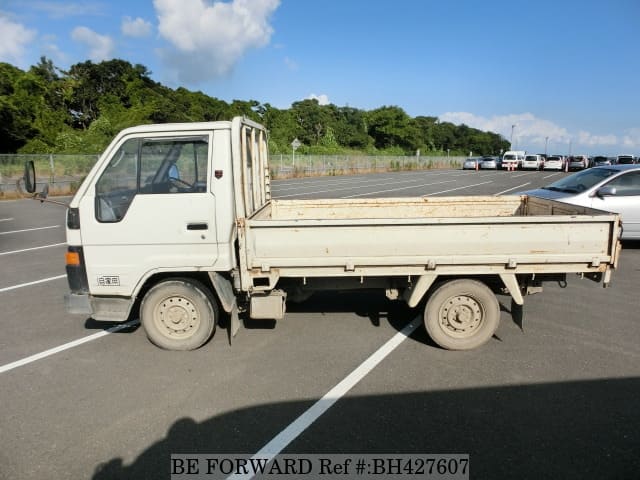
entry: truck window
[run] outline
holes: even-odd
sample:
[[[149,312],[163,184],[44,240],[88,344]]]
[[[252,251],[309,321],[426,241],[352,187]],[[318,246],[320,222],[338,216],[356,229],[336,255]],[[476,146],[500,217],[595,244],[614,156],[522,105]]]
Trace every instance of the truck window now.
[[[207,177],[208,142],[205,137],[177,138],[143,139],[141,147],[141,158],[140,193],[145,194],[174,193],[193,193],[206,191]]]
[[[112,158],[109,164],[96,184],[96,219],[101,222],[117,222],[123,218],[137,190],[138,166],[138,139],[130,139],[121,146]]]
[[[201,136],[196,137],[129,139],[120,147],[96,184],[96,219],[101,222],[118,222],[123,218],[136,194],[164,194],[205,192],[207,187],[208,169],[208,138]]]

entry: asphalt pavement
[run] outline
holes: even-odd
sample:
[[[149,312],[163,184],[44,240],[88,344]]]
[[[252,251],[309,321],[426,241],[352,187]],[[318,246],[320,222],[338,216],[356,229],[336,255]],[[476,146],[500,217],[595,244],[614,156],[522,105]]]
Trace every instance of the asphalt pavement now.
[[[451,353],[431,343],[421,325],[421,312],[371,293],[323,293],[289,309],[283,321],[246,324],[230,346],[223,325],[207,345],[193,352],[167,352],[152,345],[135,322],[125,329],[64,312],[63,297],[67,290],[64,266],[64,207],[28,200],[0,201],[0,406],[0,479],[68,478],[73,479],[169,478],[171,453],[258,453],[277,444],[288,454],[470,454],[470,478],[637,478],[640,467],[640,335],[637,294],[640,277],[640,243],[626,243],[610,288],[571,276],[567,285],[547,284],[543,293],[526,297],[523,330],[511,320],[509,298],[500,295],[502,322],[494,338],[478,350]],[[437,170],[273,181],[274,198],[352,198],[427,195],[498,195],[536,188],[561,177],[565,173]]]

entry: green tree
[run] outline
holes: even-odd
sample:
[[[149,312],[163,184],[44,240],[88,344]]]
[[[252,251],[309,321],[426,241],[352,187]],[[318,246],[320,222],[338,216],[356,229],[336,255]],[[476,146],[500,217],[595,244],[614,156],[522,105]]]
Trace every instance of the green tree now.
[[[413,130],[411,127],[410,117],[400,107],[394,106],[384,106],[367,113],[366,118],[369,135],[373,138],[374,144],[377,149],[386,149],[392,147],[398,147],[408,152],[412,150],[415,145],[414,141]]]
[[[40,152],[96,153],[102,150],[116,133],[126,127],[146,123],[185,122],[227,120],[239,114],[264,124],[269,132],[269,148],[272,153],[290,153],[292,140],[297,137],[302,143],[301,151],[332,153],[359,151],[412,154],[418,149],[426,153],[449,150],[453,153],[495,154],[508,148],[508,143],[501,135],[440,121],[436,117],[420,116],[412,118],[398,106],[385,106],[368,111],[347,106],[321,105],[314,98],[294,102],[289,108],[279,109],[257,100],[234,100],[229,103],[198,91],[194,92],[182,87],[172,89],[150,79],[151,72],[144,66],[116,59],[98,63],[88,61],[75,64],[66,71],[57,68],[49,58],[41,57],[38,63],[25,72],[7,63],[0,63],[0,147],[5,152]]]

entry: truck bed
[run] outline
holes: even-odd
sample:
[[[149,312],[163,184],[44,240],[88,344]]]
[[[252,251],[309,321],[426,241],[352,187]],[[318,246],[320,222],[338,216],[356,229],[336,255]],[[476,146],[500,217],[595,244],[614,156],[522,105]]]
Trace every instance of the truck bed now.
[[[245,267],[250,275],[309,277],[318,276],[419,275],[427,271],[450,274],[593,272],[605,272],[616,260],[619,220],[616,214],[525,196],[470,196],[466,197],[429,197],[382,199],[294,200],[273,200],[245,222],[241,243],[246,245]]]

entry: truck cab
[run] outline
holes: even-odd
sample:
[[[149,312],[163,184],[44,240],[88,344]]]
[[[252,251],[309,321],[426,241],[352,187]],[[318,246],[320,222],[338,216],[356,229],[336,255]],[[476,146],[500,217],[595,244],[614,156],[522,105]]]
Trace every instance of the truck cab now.
[[[89,314],[98,320],[122,320],[127,318],[137,297],[143,293],[151,278],[178,272],[202,282],[208,282],[208,272],[229,272],[237,266],[236,239],[236,219],[254,211],[267,201],[266,134],[263,128],[245,119],[237,119],[232,122],[216,122],[143,126],[126,129],[115,138],[91,171],[70,203],[67,216],[67,235],[69,250],[67,269],[71,292],[65,298],[68,311]],[[239,199],[234,191],[234,167],[251,188],[251,193]],[[233,165],[232,150],[241,149],[240,156],[247,161],[245,166]]]

